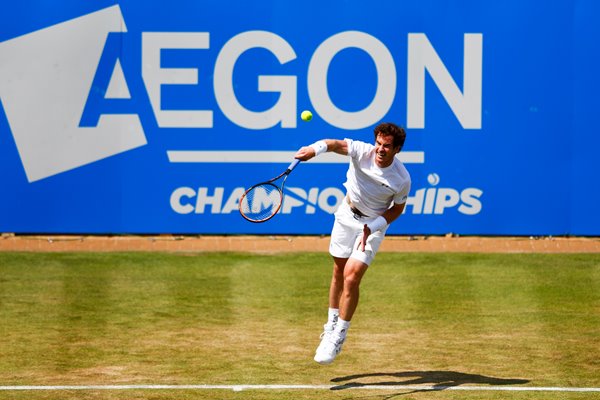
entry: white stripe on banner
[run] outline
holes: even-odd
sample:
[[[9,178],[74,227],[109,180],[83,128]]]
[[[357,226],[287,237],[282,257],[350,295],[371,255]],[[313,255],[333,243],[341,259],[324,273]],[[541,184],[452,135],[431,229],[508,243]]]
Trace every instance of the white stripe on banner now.
[[[296,152],[292,151],[180,151],[172,150],[167,152],[170,163],[290,163],[293,159]],[[318,157],[311,159],[309,163],[322,163],[333,164],[348,163],[347,157],[332,152],[323,154]],[[426,161],[424,152],[412,152],[408,151],[399,153],[397,156],[403,163],[410,164],[422,164]]]
[[[47,386],[0,386],[0,391],[48,391],[71,390],[230,390],[234,391],[253,390],[344,390],[348,389],[357,390],[400,390],[433,391],[453,390],[458,391],[500,391],[523,392],[600,392],[600,388],[592,387],[526,387],[504,386],[436,386],[398,385],[371,385],[367,384],[345,385],[294,385],[275,384],[271,385],[69,385]]]

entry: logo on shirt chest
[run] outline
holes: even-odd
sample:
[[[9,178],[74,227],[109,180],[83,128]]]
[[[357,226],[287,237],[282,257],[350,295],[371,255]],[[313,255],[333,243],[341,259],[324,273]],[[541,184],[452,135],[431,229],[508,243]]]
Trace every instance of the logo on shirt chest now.
[[[396,192],[393,188],[386,183],[384,182],[380,182],[380,187],[388,190],[390,194],[395,194]]]

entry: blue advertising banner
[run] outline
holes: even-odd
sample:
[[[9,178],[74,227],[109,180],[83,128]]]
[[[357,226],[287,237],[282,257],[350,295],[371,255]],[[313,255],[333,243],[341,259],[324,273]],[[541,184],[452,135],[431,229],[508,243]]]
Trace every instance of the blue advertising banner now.
[[[412,187],[404,213],[387,231],[391,234],[536,235],[600,235],[598,170],[600,139],[595,121],[600,83],[597,70],[600,60],[600,5],[593,1],[557,1],[549,8],[544,1],[462,2],[431,0],[415,2],[350,0],[341,2],[260,0],[256,1],[69,1],[53,2],[30,0],[6,4],[0,18],[0,165],[1,169],[0,232],[32,233],[329,234],[336,206],[343,200],[348,158],[329,153],[299,165],[287,180],[283,207],[278,216],[263,224],[248,223],[236,210],[245,187],[283,172],[299,148],[323,138],[346,138],[374,142],[373,129],[382,120],[405,126],[408,140],[399,156],[412,176]],[[309,123],[300,120],[301,111],[310,109],[315,117]]]

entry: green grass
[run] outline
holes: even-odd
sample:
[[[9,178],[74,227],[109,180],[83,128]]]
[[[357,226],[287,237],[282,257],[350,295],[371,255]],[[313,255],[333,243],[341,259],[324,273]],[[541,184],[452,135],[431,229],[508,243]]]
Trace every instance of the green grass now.
[[[179,384],[409,384],[481,386],[497,385],[528,386],[600,387],[600,254],[564,255],[401,254],[381,253],[363,279],[360,302],[344,350],[335,363],[324,368],[311,361],[326,313],[331,261],[326,253],[276,255],[124,253],[87,254],[0,253],[0,385]],[[470,392],[446,391],[431,392],[342,390],[334,391],[170,391],[0,392],[1,399],[285,399],[407,398],[412,399],[581,399],[600,398],[600,393]]]

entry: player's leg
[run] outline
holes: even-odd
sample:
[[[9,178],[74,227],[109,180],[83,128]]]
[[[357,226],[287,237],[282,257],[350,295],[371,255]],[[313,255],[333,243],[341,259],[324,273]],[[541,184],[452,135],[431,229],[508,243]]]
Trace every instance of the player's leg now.
[[[352,317],[357,307],[359,298],[359,289],[360,283],[368,267],[368,265],[351,257],[345,264],[343,275],[343,288],[341,296],[339,299],[339,316],[332,333],[328,333],[317,350],[314,360],[322,364],[330,364],[340,352],[345,341]]]
[[[364,275],[368,268],[368,265],[360,261],[353,258],[350,258],[346,264],[343,273],[343,288],[339,304],[340,318],[345,321],[350,322],[358,305],[359,297],[359,286]]]
[[[350,323],[358,304],[360,292],[359,288],[363,277],[374,258],[385,236],[385,231],[379,231],[369,236],[365,248],[364,252],[357,247],[361,237],[357,237],[354,245],[352,254],[348,259],[343,270],[343,288],[339,303],[340,315],[341,320]]]
[[[358,234],[355,237],[355,241],[352,248],[352,253],[344,265],[343,272],[343,287],[341,296],[339,299],[339,308],[340,314],[336,324],[334,330],[325,336],[319,347],[314,360],[322,364],[330,364],[340,352],[350,326],[350,322],[358,305],[360,290],[359,291],[360,284],[365,273],[376,254],[385,235],[385,231],[380,231],[371,235],[367,241],[364,252],[358,249],[358,245],[360,238]]]
[[[348,221],[348,216],[341,206],[335,214],[335,221],[332,230],[329,251],[332,256],[334,261],[332,274],[329,291],[329,303],[328,318],[327,322],[324,326],[323,332],[320,336],[321,340],[315,354],[315,361],[320,362],[321,358],[318,355],[323,352],[323,347],[329,342],[328,337],[333,332],[338,320],[340,298],[343,290],[344,274],[345,265],[352,251],[352,246],[356,232],[350,225],[353,221]]]
[[[344,271],[346,263],[348,260],[348,258],[333,257],[334,261],[332,276],[330,287],[329,296],[329,307],[335,309],[339,309],[340,298],[342,294],[344,287]]]
[[[345,265],[353,250],[352,247],[356,237],[356,222],[342,206],[336,211],[334,225],[332,229],[329,250],[330,253],[333,258],[333,268],[329,292],[329,303],[328,322],[325,326],[325,334],[328,329],[332,330],[335,325],[339,311],[339,302],[343,290],[344,272]]]
[[[339,306],[344,284],[344,268],[347,258],[342,258],[334,257],[334,263],[329,293],[329,301],[328,318],[323,327],[323,331],[320,336],[321,341],[316,351],[316,354],[320,353],[327,340],[328,337],[334,330],[338,321],[339,315]]]
[[[342,258],[334,257],[334,262],[329,293],[329,299],[328,320],[324,326],[324,330],[321,336],[321,340],[325,334],[326,335],[333,331],[337,322],[339,315],[339,310],[340,298],[342,294],[344,286],[344,268],[348,258]]]

